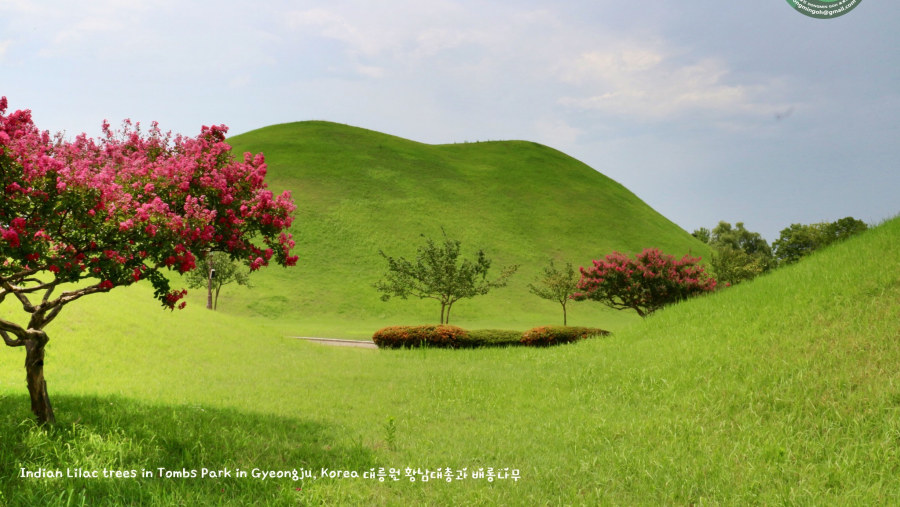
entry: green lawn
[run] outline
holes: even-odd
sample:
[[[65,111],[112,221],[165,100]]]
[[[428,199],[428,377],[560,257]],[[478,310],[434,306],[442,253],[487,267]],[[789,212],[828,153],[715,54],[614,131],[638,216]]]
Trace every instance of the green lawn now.
[[[50,327],[46,373],[59,424],[48,432],[33,428],[24,386],[21,350],[6,350],[0,375],[0,491],[9,505],[234,504],[507,505],[610,504],[894,504],[900,501],[900,370],[900,219],[894,220],[761,279],[663,310],[645,320],[621,326],[613,336],[550,349],[416,350],[395,351],[333,348],[286,338],[278,321],[206,311],[197,303],[177,313],[160,311],[143,286],[81,300]],[[520,479],[412,482],[402,474],[399,481],[356,478],[254,479],[251,470],[346,470],[361,473],[380,469],[517,469]],[[22,470],[135,470],[137,478],[21,478]],[[157,476],[159,467],[169,471],[219,469],[248,471],[247,478],[141,478],[143,470]]]

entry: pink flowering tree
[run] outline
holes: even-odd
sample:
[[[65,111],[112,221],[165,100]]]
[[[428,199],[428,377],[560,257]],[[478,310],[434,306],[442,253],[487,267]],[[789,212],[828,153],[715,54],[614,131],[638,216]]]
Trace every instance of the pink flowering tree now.
[[[643,318],[666,305],[686,299],[692,296],[715,290],[716,281],[705,273],[703,266],[699,265],[700,258],[685,256],[680,260],[657,249],[646,249],[633,258],[617,252],[607,255],[603,260],[593,260],[593,266],[587,269],[580,267],[581,277],[574,299],[599,301],[612,308],[621,310],[633,309]]]
[[[164,308],[184,308],[184,290],[172,290],[165,269],[181,274],[195,269],[207,252],[221,251],[255,269],[274,263],[284,266],[294,265],[298,257],[290,255],[294,242],[288,231],[295,207],[288,192],[275,197],[265,184],[266,167],[263,156],[247,154],[235,161],[225,140],[226,126],[204,127],[196,138],[162,133],[155,123],[147,133],[127,120],[120,131],[112,131],[106,122],[103,126],[104,137],[97,141],[82,134],[71,141],[36,129],[28,110],[8,113],[6,97],[0,100],[0,304],[8,299],[18,302],[27,319],[10,319],[8,304],[0,314],[0,335],[8,346],[26,349],[25,374],[33,412],[41,424],[55,422],[43,371],[45,346],[49,339],[44,329],[68,304],[87,296],[147,280]]]

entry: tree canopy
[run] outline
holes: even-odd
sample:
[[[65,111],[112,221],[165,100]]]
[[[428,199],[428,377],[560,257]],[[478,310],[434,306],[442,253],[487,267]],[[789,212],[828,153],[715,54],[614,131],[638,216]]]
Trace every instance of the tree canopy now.
[[[592,266],[586,269],[581,267],[581,278],[575,298],[579,300],[589,299],[600,302],[614,309],[636,311],[642,318],[665,306],[688,298],[692,296],[712,291],[716,288],[716,280],[706,274],[703,266],[699,264],[700,258],[685,256],[679,260],[654,248],[645,250],[633,258],[618,252],[613,252],[602,259],[594,260]]]
[[[488,280],[487,275],[492,263],[483,250],[478,250],[473,260],[459,259],[461,242],[448,238],[444,231],[443,243],[439,245],[429,238],[425,238],[425,244],[418,248],[415,262],[402,257],[396,258],[386,255],[382,250],[378,253],[387,261],[388,267],[383,279],[374,284],[375,288],[382,293],[381,299],[386,302],[392,297],[406,298],[412,296],[437,300],[441,305],[441,324],[449,323],[451,309],[454,303],[462,299],[486,294],[493,289],[505,286],[509,277],[517,271],[518,265],[509,266],[501,270],[501,274],[495,280]]]
[[[572,300],[572,296],[578,291],[578,285],[581,277],[578,271],[576,271],[571,263],[567,262],[564,268],[557,268],[551,259],[548,266],[544,267],[540,276],[535,282],[528,285],[530,292],[541,298],[556,302],[560,304],[562,308],[564,320],[563,326],[567,326],[567,303]]]
[[[154,288],[154,295],[165,308],[183,307],[184,290],[172,290],[163,270],[185,273],[197,268],[196,260],[206,251],[218,250],[256,270],[273,262],[283,266],[295,265],[297,258],[290,253],[295,244],[289,232],[294,206],[289,192],[276,196],[265,186],[266,166],[262,153],[234,159],[225,140],[226,126],[203,127],[196,138],[163,133],[155,123],[146,132],[128,120],[118,132],[104,121],[102,138],[98,141],[81,134],[72,140],[37,129],[27,109],[6,114],[8,102],[0,98],[0,192],[4,193],[0,214],[0,303],[11,296],[31,318],[24,326],[5,315],[0,316],[0,332],[7,346],[26,348],[26,375],[34,413],[42,424],[54,420],[43,374],[44,347],[49,339],[43,329],[58,316],[64,306],[86,296],[147,280]]]

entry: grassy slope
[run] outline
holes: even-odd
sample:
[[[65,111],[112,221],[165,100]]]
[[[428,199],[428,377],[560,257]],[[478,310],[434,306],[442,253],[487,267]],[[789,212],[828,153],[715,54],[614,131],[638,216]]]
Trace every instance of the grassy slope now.
[[[468,327],[507,327],[520,329],[561,321],[561,309],[528,293],[527,287],[550,257],[583,265],[614,250],[635,251],[654,246],[676,254],[706,254],[708,248],[650,208],[622,186],[558,151],[534,143],[517,141],[445,145],[427,145],[358,128],[324,122],[306,122],[268,127],[231,138],[235,153],[262,152],[267,156],[271,188],[292,190],[299,207],[294,231],[301,260],[296,270],[267,270],[254,278],[259,290],[225,290],[221,308],[281,321],[287,332],[326,333],[336,336],[365,336],[383,325],[436,322],[440,310],[434,301],[394,301],[383,303],[371,285],[379,279],[387,265],[377,252],[410,258],[421,243],[420,233],[438,239],[442,225],[450,236],[462,240],[463,256],[470,257],[478,247],[485,249],[497,268],[510,264],[522,265],[509,287],[474,300],[464,300],[454,307],[454,323]],[[574,305],[571,323],[618,329],[632,320],[627,314],[605,311],[598,305]]]
[[[667,309],[606,339],[550,349],[374,351],[330,348],[286,339],[246,318],[212,314],[197,308],[179,314],[159,313],[143,287],[110,293],[103,305],[82,305],[56,323],[48,357],[48,376],[61,427],[48,435],[19,423],[29,417],[21,372],[21,351],[6,351],[1,379],[0,490],[9,503],[53,504],[85,498],[91,504],[133,502],[327,504],[670,504],[729,503],[894,504],[900,497],[900,374],[895,366],[900,363],[900,218],[765,278]],[[385,482],[347,479],[295,482],[288,480],[38,480],[17,478],[18,467],[139,469],[216,467],[341,468],[364,471],[372,467],[517,467],[523,472],[521,481]],[[110,313],[126,306],[133,311]]]

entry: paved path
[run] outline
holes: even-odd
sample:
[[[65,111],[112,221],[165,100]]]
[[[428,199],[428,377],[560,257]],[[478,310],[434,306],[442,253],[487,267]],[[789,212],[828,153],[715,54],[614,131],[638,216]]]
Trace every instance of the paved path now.
[[[309,337],[293,336],[290,338],[295,338],[326,345],[363,348],[374,349],[378,349],[374,342],[370,341],[358,340],[336,339],[329,338]]]

